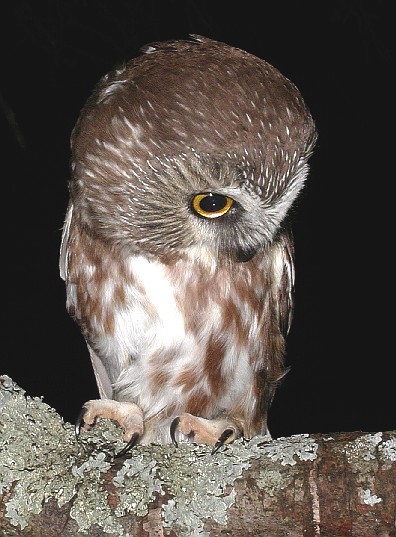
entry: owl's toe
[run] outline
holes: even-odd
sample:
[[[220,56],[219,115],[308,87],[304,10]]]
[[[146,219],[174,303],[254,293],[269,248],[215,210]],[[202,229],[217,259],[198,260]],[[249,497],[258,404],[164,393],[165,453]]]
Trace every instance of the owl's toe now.
[[[116,458],[122,456],[136,444],[143,433],[143,412],[136,404],[105,399],[99,400],[91,400],[86,402],[83,406],[75,423],[75,435],[78,440],[82,428],[88,429],[96,423],[98,418],[110,419],[119,424],[124,430],[124,439],[127,443],[121,451],[116,454]]]
[[[184,413],[180,416],[176,417],[171,424],[170,429],[170,435],[173,443],[177,448],[178,444],[176,437],[177,435],[183,437],[187,440],[209,445],[213,447],[212,454],[214,454],[224,445],[232,442],[236,439],[242,436],[243,432],[231,419],[226,419],[210,420]]]

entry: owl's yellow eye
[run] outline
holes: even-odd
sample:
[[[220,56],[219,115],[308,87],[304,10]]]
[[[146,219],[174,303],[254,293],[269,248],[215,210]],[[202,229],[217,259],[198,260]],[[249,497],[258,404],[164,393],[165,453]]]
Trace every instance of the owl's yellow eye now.
[[[228,197],[221,194],[211,193],[202,193],[194,196],[192,203],[192,207],[195,212],[199,215],[206,218],[216,218],[222,216],[228,212],[234,203],[233,199]]]

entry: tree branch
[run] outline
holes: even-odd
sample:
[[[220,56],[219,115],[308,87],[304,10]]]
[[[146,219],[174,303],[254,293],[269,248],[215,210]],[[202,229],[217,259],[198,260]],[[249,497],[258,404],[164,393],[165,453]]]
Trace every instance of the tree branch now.
[[[0,534],[6,536],[55,537],[88,535],[93,536],[245,536],[249,534],[274,537],[317,536],[395,537],[396,489],[396,431],[372,433],[357,432],[330,434],[300,435],[272,440],[265,437],[255,438],[249,442],[237,441],[212,457],[209,447],[189,444],[158,446],[138,446],[125,458],[114,460],[113,454],[123,446],[122,433],[113,423],[101,421],[92,431],[82,433],[82,442],[76,443],[72,424],[64,423],[56,412],[39,398],[30,397],[4,374],[0,379]]]

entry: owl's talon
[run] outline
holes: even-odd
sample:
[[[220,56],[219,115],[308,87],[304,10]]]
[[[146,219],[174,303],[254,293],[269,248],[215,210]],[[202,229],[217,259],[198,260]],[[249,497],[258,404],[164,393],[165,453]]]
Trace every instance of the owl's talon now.
[[[235,430],[228,428],[230,429],[225,429],[214,446],[211,452],[213,456],[226,442],[229,438],[235,434]]]
[[[116,454],[115,453],[114,458],[118,458],[124,455],[131,449],[135,446],[137,442],[139,437],[139,433],[135,432],[132,436],[128,443]]]
[[[79,414],[75,422],[75,436],[77,441],[78,441],[80,434],[81,430],[81,426],[85,425],[84,424],[84,417],[86,414],[88,410],[84,405],[81,409]]]
[[[180,417],[176,417],[172,422],[170,426],[170,434],[172,442],[175,446],[176,447],[178,447],[178,442],[176,441],[175,434],[177,428],[180,423]]]

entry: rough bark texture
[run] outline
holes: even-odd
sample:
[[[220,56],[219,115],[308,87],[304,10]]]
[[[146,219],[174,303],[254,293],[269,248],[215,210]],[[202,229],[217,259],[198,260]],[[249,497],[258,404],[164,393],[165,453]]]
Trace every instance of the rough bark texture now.
[[[137,447],[125,458],[114,460],[112,454],[123,445],[121,432],[114,424],[101,422],[91,431],[82,433],[82,442],[76,443],[72,424],[63,422],[54,410],[37,398],[30,398],[6,375],[0,377],[0,536],[58,537],[63,536],[228,536],[309,537],[396,537],[396,431],[372,433],[359,432],[294,436],[273,440],[261,436],[249,442],[237,441],[212,457],[208,447],[194,445]]]

